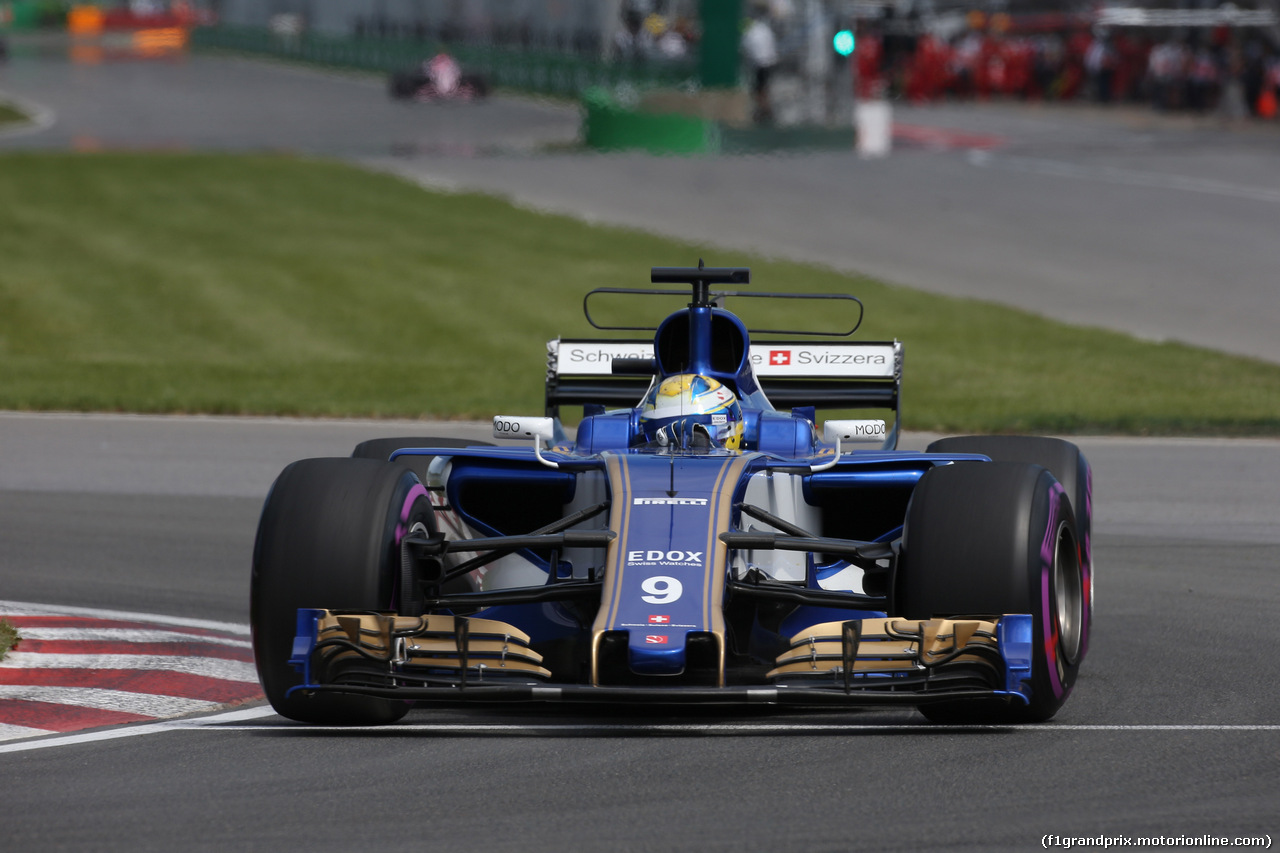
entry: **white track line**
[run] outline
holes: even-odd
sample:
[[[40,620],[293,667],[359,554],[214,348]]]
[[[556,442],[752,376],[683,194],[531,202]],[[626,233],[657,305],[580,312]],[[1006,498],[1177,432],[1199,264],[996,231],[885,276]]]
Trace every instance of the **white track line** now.
[[[251,628],[246,624],[241,624],[144,613],[120,611],[93,608],[73,607],[8,601],[0,600],[0,618],[6,615],[19,616],[80,616],[110,620],[146,622],[162,625],[204,629],[248,636]]]
[[[29,738],[48,734],[49,730],[0,723],[0,741],[11,740],[21,738]]]
[[[216,731],[291,731],[300,734],[312,733],[447,734],[613,734],[642,733],[665,734],[837,734],[846,733],[869,734],[911,734],[952,733],[960,731],[986,731],[1020,734],[1072,731],[1280,731],[1280,724],[1150,724],[1090,724],[984,725],[879,724],[677,724],[439,724],[397,724],[386,726],[229,725],[217,727]]]
[[[0,754],[29,751],[47,748],[98,742],[179,730],[189,730],[226,723],[234,723],[273,715],[274,711],[268,706],[251,707],[193,719],[174,720],[105,729],[59,736],[54,736],[12,743],[0,743]]]
[[[236,732],[276,731],[283,735],[305,735],[313,733],[337,733],[351,736],[365,734],[418,736],[466,734],[485,735],[534,735],[557,734],[569,735],[670,734],[742,735],[753,734],[937,734],[981,730],[1022,735],[1083,731],[1185,732],[1190,731],[1252,732],[1257,731],[1280,732],[1280,724],[1139,724],[1095,725],[1083,724],[1012,726],[874,725],[718,724],[663,724],[650,726],[621,724],[579,725],[540,724],[520,725],[451,724],[397,725],[377,727],[342,727],[291,725],[254,725],[250,721],[275,716],[274,710],[267,705],[207,716],[120,727],[89,732],[0,744],[0,754],[80,744],[175,731]]]
[[[63,628],[29,627],[19,627],[19,632],[23,640],[66,641],[98,641],[144,643],[205,643],[247,649],[252,648],[249,641],[234,638],[185,633],[177,631],[153,631],[124,628]]]
[[[222,707],[222,703],[153,694],[146,694],[101,688],[31,685],[0,685],[0,699],[11,699],[90,708],[136,714],[149,717],[164,717],[210,711]]]
[[[258,679],[254,665],[247,662],[192,656],[149,655],[47,654],[16,651],[9,654],[0,664],[0,670],[8,668],[97,670],[170,671],[230,681],[256,683]]]
[[[972,165],[983,167],[999,166],[1010,170],[1056,177],[1089,180],[1114,184],[1223,196],[1275,204],[1280,202],[1280,191],[1263,187],[1253,187],[1215,180],[1105,166],[1090,166],[1037,158],[998,155],[983,151],[970,151],[967,156]]]
[[[43,105],[0,90],[0,103],[9,103],[16,107],[30,118],[30,123],[17,123],[17,126],[0,130],[0,139],[12,138],[41,132],[50,128],[57,122],[57,116],[54,110]]]

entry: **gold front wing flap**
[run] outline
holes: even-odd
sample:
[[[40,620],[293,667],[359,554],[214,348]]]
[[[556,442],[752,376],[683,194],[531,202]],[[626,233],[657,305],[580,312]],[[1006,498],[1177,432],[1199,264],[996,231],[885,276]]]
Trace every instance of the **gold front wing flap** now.
[[[517,673],[546,679],[552,674],[541,666],[543,656],[529,648],[530,636],[514,626],[495,620],[466,618],[443,615],[411,617],[371,612],[324,611],[319,621],[315,650],[316,662],[322,671],[340,670],[344,662],[382,661],[405,668],[425,668],[435,670],[478,670],[499,673]]]
[[[900,673],[919,670],[954,662],[991,664],[999,655],[996,634],[997,621],[936,619],[914,620],[890,618],[875,618],[844,622],[831,622],[814,625],[792,638],[789,650],[778,657],[776,666],[766,677],[820,675],[843,671],[847,663],[852,663],[852,673]]]

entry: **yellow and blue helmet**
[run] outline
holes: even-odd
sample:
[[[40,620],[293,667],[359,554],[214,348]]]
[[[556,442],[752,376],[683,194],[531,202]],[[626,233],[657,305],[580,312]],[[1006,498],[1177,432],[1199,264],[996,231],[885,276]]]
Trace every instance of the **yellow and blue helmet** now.
[[[646,397],[641,407],[640,424],[648,441],[681,448],[694,448],[700,445],[721,447],[733,451],[741,450],[744,423],[741,406],[731,390],[714,378],[698,374],[677,374],[663,379]]]

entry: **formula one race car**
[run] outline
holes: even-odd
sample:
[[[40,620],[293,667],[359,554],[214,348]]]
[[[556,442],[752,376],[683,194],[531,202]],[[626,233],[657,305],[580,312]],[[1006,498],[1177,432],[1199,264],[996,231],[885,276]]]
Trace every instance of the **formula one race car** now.
[[[475,74],[463,73],[461,66],[453,57],[445,53],[440,53],[410,70],[393,72],[388,79],[388,91],[393,99],[427,102],[443,100],[454,101],[470,101],[483,99],[488,96],[489,86],[484,77]]]
[[[280,475],[266,499],[252,559],[252,634],[257,668],[268,699],[284,717],[325,725],[393,722],[417,702],[764,703],[797,706],[916,706],[933,722],[1037,722],[1054,716],[1071,691],[1087,648],[1091,616],[1090,466],[1068,441],[1040,437],[959,437],[935,441],[925,452],[897,451],[903,346],[898,342],[849,342],[863,315],[854,297],[828,294],[776,294],[718,288],[750,284],[750,270],[740,268],[653,268],[652,283],[691,286],[692,299],[654,327],[599,323],[591,305],[639,295],[689,298],[690,289],[597,288],[583,301],[595,328],[656,333],[648,340],[558,339],[547,344],[546,412],[540,416],[495,416],[492,434],[522,444],[471,443],[437,438],[380,438],[360,444],[351,457],[293,462]],[[848,305],[851,328],[825,333],[749,328],[723,303],[750,299],[809,300],[825,316]],[[815,427],[817,408],[893,412],[892,427],[884,419],[831,419]],[[561,406],[581,407],[582,415],[571,438],[561,422]]]

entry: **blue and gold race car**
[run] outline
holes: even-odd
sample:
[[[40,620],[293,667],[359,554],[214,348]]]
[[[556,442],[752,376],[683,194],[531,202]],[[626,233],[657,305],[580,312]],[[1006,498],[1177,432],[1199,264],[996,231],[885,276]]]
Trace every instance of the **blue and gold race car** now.
[[[731,704],[864,707],[914,705],[933,722],[1028,723],[1051,718],[1067,699],[1088,646],[1091,616],[1090,467],[1073,443],[1046,437],[974,436],[937,440],[924,452],[898,451],[903,344],[848,340],[861,322],[862,303],[845,295],[759,293],[748,289],[749,269],[653,268],[654,289],[598,288],[583,301],[587,319],[598,330],[653,332],[647,338],[561,339],[549,342],[544,413],[493,418],[493,433],[504,445],[432,438],[378,438],[359,445],[351,457],[299,460],[281,472],[264,504],[253,555],[251,620],[258,672],[270,703],[285,717],[321,725],[395,722],[417,702]],[[825,319],[847,308],[852,321],[829,334],[749,326],[724,303],[806,299]],[[601,322],[592,306],[656,296],[682,304],[655,326]],[[817,410],[882,410],[885,417],[818,420]],[[571,436],[562,424],[562,406],[581,414]]]

